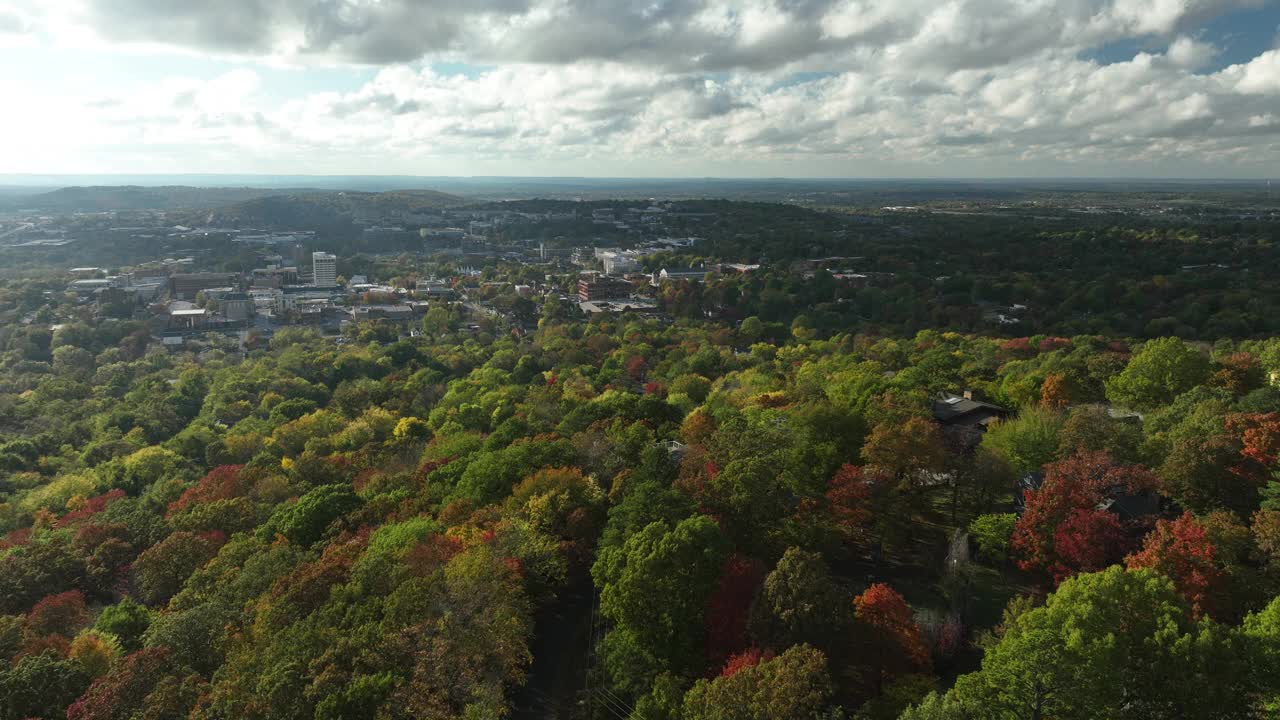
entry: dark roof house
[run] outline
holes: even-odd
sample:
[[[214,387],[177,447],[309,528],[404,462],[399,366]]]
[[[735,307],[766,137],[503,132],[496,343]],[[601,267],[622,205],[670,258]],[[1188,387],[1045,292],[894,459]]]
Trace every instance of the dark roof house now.
[[[967,390],[961,395],[943,392],[934,399],[932,411],[935,420],[944,425],[980,425],[985,426],[996,420],[1002,419],[1010,415],[1010,411],[1002,407],[974,399],[972,392]]]
[[[974,399],[972,392],[967,390],[961,395],[943,392],[933,400],[932,413],[935,420],[942,426],[943,432],[955,451],[963,453],[972,452],[980,442],[982,436],[989,424],[1007,417],[1011,414],[1009,410],[999,406]]]

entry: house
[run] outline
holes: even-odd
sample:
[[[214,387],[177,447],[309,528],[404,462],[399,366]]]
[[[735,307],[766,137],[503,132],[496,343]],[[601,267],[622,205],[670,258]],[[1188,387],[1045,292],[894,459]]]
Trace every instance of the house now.
[[[702,281],[709,270],[704,267],[673,267],[662,269],[651,276],[651,285],[657,286],[664,282],[678,280],[686,280],[692,282],[697,282]]]
[[[1015,486],[1014,490],[1013,507],[1016,514],[1020,516],[1025,510],[1026,502],[1025,493],[1029,491],[1037,491],[1042,487],[1045,477],[1043,472],[1029,472],[1020,479]]]
[[[935,420],[945,426],[963,425],[984,427],[994,421],[1008,417],[1011,412],[1003,407],[977,400],[972,390],[965,390],[960,394],[944,392],[935,397],[932,410]]]
[[[1104,510],[1112,513],[1123,523],[1132,523],[1160,515],[1162,511],[1162,505],[1161,498],[1155,493],[1151,491],[1141,491],[1134,493],[1125,493],[1106,498],[1095,509]]]
[[[1096,506],[1096,510],[1111,512],[1124,525],[1131,528],[1140,528],[1164,513],[1166,501],[1153,491],[1145,490],[1130,493],[1121,487],[1112,487]],[[1019,517],[1026,511],[1026,493],[1040,491],[1046,478],[1044,472],[1029,472],[1018,481],[1014,488],[1013,510]]]
[[[975,399],[973,391],[967,389],[960,394],[944,392],[938,395],[933,402],[932,413],[934,418],[942,427],[944,435],[959,452],[971,452],[976,448],[989,425],[1007,417],[1011,414],[1008,409]]]

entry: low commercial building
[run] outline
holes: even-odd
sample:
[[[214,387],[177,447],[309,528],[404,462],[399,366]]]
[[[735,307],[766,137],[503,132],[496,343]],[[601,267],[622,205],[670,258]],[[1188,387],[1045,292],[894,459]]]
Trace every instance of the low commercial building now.
[[[238,292],[226,294],[219,299],[219,307],[224,317],[230,321],[240,321],[245,320],[253,316],[255,311],[253,300],[245,293]]]
[[[234,273],[176,273],[169,276],[169,292],[174,298],[182,300],[192,300],[199,292],[210,289],[222,287],[239,287],[239,276]]]
[[[651,275],[651,284],[655,286],[667,281],[684,280],[695,282],[703,280],[709,269],[703,267],[689,268],[683,267],[673,267],[669,268],[664,268]]]
[[[657,313],[658,309],[656,305],[649,301],[633,299],[585,301],[579,303],[579,309],[589,315],[620,313],[636,313],[640,314]]]
[[[606,275],[592,278],[583,278],[578,281],[578,297],[581,302],[587,302],[623,298],[629,297],[634,290],[634,286],[624,279],[612,277]]]

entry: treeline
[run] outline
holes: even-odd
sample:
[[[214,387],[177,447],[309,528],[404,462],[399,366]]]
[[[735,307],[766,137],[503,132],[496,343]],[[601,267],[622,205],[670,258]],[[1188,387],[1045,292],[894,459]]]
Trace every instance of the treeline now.
[[[522,710],[592,718],[1186,718],[1256,717],[1276,701],[1280,636],[1280,488],[1271,480],[1280,450],[1280,398],[1267,373],[1280,367],[1280,341],[1221,342],[1209,352],[1172,337],[1133,345],[1092,335],[1003,339],[927,331],[908,337],[771,335],[768,323],[543,322],[530,337],[455,333],[456,319],[441,313],[421,338],[384,337],[342,346],[306,330],[283,330],[252,354],[173,352],[149,343],[140,328],[120,321],[8,328],[0,365],[0,718],[497,718]],[[930,413],[936,393],[965,388],[1017,412],[974,439],[941,427]],[[558,632],[577,639],[557,656],[535,656],[535,640]],[[595,588],[585,606],[564,602],[578,585]],[[1021,494],[1022,514],[1012,513],[1015,486],[1035,472]]]

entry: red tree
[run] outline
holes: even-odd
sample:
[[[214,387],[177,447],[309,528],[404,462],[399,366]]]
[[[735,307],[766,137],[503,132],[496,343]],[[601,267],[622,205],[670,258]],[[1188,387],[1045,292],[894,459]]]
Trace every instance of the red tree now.
[[[1046,466],[1045,478],[1040,489],[1025,493],[1025,510],[1015,526],[1011,544],[1023,570],[1047,572],[1058,582],[1075,573],[1092,568],[1107,558],[1119,559],[1127,549],[1124,545],[1124,534],[1115,532],[1116,526],[1091,514],[1102,500],[1109,496],[1154,490],[1158,485],[1156,477],[1145,468],[1115,464],[1105,451],[1085,451]],[[1104,543],[1098,547],[1090,543]]]
[[[867,528],[872,518],[871,502],[873,478],[869,477],[863,467],[845,464],[836,473],[829,482],[826,497],[831,518],[837,529],[847,538],[853,540],[861,540],[865,536]]]
[[[10,661],[15,665],[23,658],[29,656],[38,656],[50,651],[63,659],[69,655],[70,647],[70,640],[65,636],[58,634],[52,634],[30,639],[16,652]]]
[[[1126,562],[1130,568],[1153,568],[1171,579],[1191,606],[1193,615],[1199,617],[1220,607],[1222,594],[1225,588],[1226,575],[1216,564],[1216,549],[1208,537],[1204,527],[1189,511],[1174,521],[1161,520],[1145,539],[1141,551],[1128,557]]]
[[[720,673],[720,677],[728,678],[745,669],[773,659],[772,651],[763,652],[758,648],[752,647],[729,658],[725,663]]]
[[[864,677],[877,695],[882,689],[885,681],[897,675],[928,670],[929,651],[909,606],[900,594],[887,585],[878,582],[854,599],[856,633],[862,652]]]
[[[1074,509],[1056,528],[1054,534],[1054,549],[1060,565],[1054,576],[1060,575],[1064,577],[1075,572],[1095,572],[1103,569],[1122,559],[1127,542],[1125,532],[1118,518],[1110,512],[1095,510]]]
[[[1068,338],[1050,336],[1052,337],[1046,337],[1040,341],[1038,348],[1040,353],[1046,353],[1071,347],[1072,341]]]
[[[229,499],[242,495],[248,490],[243,486],[242,465],[223,465],[210,470],[196,485],[188,489],[175,501],[168,506],[168,515],[171,516],[193,504]]]
[[[1010,357],[1023,359],[1033,357],[1036,353],[1036,348],[1032,346],[1030,338],[1026,337],[1008,339],[1000,343],[999,349],[1003,357]]]
[[[625,366],[626,373],[634,380],[639,381],[643,381],[648,372],[648,364],[644,358],[640,356],[633,356],[626,361]]]
[[[77,524],[81,521],[89,518],[102,511],[111,503],[126,496],[125,490],[115,489],[104,494],[88,499],[82,507],[66,514],[58,520],[56,526],[60,528]]]
[[[94,681],[83,695],[67,708],[67,720],[111,720],[133,716],[135,712],[142,710],[145,698],[155,687],[158,681],[174,670],[168,648],[156,647],[141,650],[126,657],[106,674]]]
[[[47,596],[36,603],[28,614],[26,621],[26,633],[31,637],[55,634],[69,637],[89,622],[89,617],[83,593],[77,589]]]
[[[752,602],[764,578],[764,570],[757,561],[740,554],[735,553],[726,560],[716,587],[707,599],[705,616],[706,620],[706,654],[712,666],[717,666],[748,646],[747,629]]]
[[[1228,433],[1240,438],[1243,462],[1235,471],[1253,480],[1261,487],[1270,477],[1270,472],[1280,458],[1280,413],[1237,414],[1228,416],[1223,423]]]

